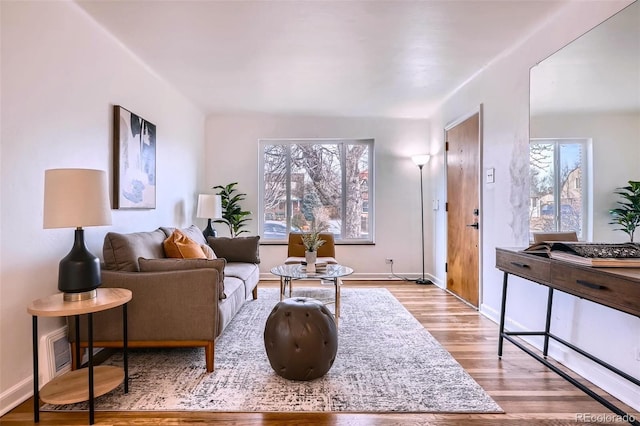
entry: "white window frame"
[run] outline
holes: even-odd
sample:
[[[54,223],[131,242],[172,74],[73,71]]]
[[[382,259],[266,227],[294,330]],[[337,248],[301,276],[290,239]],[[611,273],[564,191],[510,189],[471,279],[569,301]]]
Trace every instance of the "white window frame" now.
[[[264,145],[285,145],[289,146],[301,144],[322,144],[341,145],[341,154],[345,154],[346,145],[361,144],[368,145],[368,161],[369,167],[367,184],[368,188],[368,238],[337,238],[334,244],[375,244],[375,209],[374,158],[375,144],[373,138],[359,139],[324,138],[320,139],[259,139],[259,199],[258,203],[259,213],[259,234],[263,236],[265,223],[264,206],[264,193],[265,183],[264,176],[265,172],[264,151]],[[290,228],[291,218],[292,213],[290,208],[291,204],[291,170],[290,157],[287,157],[287,164],[286,201],[287,205],[286,218],[287,227]],[[344,162],[341,169],[342,181],[342,193],[346,193],[346,171]],[[286,240],[261,240],[260,244],[279,244],[286,243]],[[341,212],[346,212],[346,197],[342,196]],[[341,235],[344,235],[345,220],[341,219],[342,226]]]
[[[584,241],[589,241],[591,237],[592,232],[591,228],[593,221],[591,216],[592,212],[589,202],[592,190],[591,182],[592,164],[592,140],[587,138],[532,138],[529,145],[538,144],[554,144],[554,203],[555,207],[554,216],[555,231],[559,231],[560,216],[562,208],[562,204],[558,202],[560,198],[559,177],[560,164],[559,147],[564,144],[577,144],[582,145],[582,151],[584,155],[582,167],[580,185],[582,190],[581,211],[581,222],[582,234],[579,238]],[[529,226],[530,234],[533,230]]]

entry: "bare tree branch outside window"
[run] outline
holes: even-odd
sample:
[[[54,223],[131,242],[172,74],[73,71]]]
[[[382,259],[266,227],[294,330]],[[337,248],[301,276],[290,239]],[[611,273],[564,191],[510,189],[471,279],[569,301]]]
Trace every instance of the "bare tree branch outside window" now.
[[[373,146],[373,140],[355,141],[326,141],[312,140],[291,142],[285,141],[263,142],[262,147],[263,157],[264,189],[261,195],[264,213],[262,234],[265,239],[277,240],[286,238],[285,234],[291,230],[307,230],[313,220],[324,224],[329,231],[333,233],[337,241],[346,240],[371,240],[369,231],[372,227],[369,212],[372,196],[370,192],[371,155]]]
[[[586,181],[586,140],[579,139],[563,140],[544,139],[531,141],[530,148],[530,226],[531,232],[546,231],[576,231],[581,238],[585,219],[585,209],[582,182]]]

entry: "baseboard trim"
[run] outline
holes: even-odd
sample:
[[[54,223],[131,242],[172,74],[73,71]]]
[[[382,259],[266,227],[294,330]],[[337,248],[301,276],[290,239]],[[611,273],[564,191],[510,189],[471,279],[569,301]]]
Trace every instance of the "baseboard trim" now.
[[[2,416],[33,396],[33,384],[32,375],[11,387],[0,394],[0,416]]]

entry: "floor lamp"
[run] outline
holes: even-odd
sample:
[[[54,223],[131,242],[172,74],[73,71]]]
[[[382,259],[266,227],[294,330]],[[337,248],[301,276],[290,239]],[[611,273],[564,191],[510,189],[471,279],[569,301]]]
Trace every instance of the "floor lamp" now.
[[[425,278],[425,253],[424,230],[424,207],[423,184],[423,166],[430,160],[430,155],[424,154],[412,156],[412,161],[419,167],[420,171],[420,189],[421,211],[421,226],[422,270],[422,277],[417,279],[414,281],[418,284],[432,284],[432,281]]]

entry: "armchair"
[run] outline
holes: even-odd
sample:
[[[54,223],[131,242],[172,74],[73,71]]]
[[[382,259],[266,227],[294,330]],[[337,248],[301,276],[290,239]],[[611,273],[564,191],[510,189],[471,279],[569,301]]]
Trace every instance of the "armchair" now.
[[[287,258],[284,264],[295,264],[305,261],[305,248],[302,241],[302,233],[289,233],[288,240],[288,249]],[[329,233],[320,233],[321,238],[326,242],[318,248],[317,255],[317,262],[325,262],[329,264],[336,264],[338,263],[335,258],[335,242],[333,234]]]
[[[545,241],[578,241],[577,234],[574,230],[569,232],[534,232],[533,235],[534,239],[534,243],[537,243]]]

